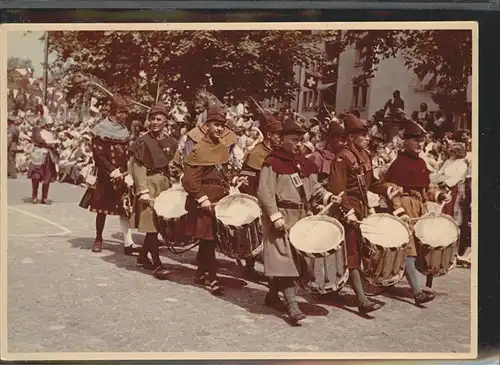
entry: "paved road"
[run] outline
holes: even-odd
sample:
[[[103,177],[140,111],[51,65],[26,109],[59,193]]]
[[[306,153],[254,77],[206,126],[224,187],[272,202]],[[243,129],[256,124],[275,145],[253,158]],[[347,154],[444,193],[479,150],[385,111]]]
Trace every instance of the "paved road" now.
[[[227,288],[225,297],[218,298],[191,284],[194,271],[194,251],[178,256],[163,251],[165,264],[177,268],[169,281],[158,281],[135,268],[135,259],[121,255],[121,235],[117,218],[109,217],[105,232],[105,249],[98,255],[89,251],[93,241],[94,215],[78,207],[77,203],[83,193],[82,188],[66,184],[53,184],[50,196],[54,201],[52,206],[34,205],[29,202],[30,184],[27,179],[9,180],[8,303],[8,340],[10,352],[121,352],[125,351],[166,352],[293,352],[469,352],[470,337],[470,270],[458,268],[445,277],[434,280],[437,298],[426,309],[414,306],[405,280],[388,294],[376,298],[386,304],[371,320],[357,315],[352,292],[346,287],[339,299],[319,303],[306,295],[302,299],[301,307],[309,316],[301,327],[292,327],[280,316],[262,305],[266,291],[264,285],[243,281],[234,262],[221,258],[223,281]],[[140,243],[143,237],[135,234],[135,240]]]

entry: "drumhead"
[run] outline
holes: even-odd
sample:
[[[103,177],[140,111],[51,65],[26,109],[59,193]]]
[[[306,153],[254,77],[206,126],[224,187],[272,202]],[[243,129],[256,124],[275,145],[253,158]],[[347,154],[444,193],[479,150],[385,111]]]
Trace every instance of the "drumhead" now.
[[[289,231],[289,238],[292,245],[300,251],[312,254],[321,254],[338,247],[344,241],[344,229],[341,223],[331,217],[324,215],[306,217],[298,221]]]
[[[429,214],[418,220],[414,227],[415,235],[422,243],[434,247],[445,247],[456,242],[459,236],[459,229],[456,223],[452,218],[442,214]]]
[[[410,231],[406,225],[396,217],[389,214],[377,213],[369,216],[363,220],[364,224],[360,224],[360,229],[363,236],[366,239],[371,243],[383,247],[399,247],[410,242]]]
[[[256,219],[261,217],[262,213],[258,201],[255,197],[241,193],[237,193],[232,195],[229,195],[221,199],[215,206],[215,214],[217,219],[226,225],[235,226],[242,226],[246,224],[249,224]]]
[[[164,218],[168,219],[179,218],[186,214],[185,205],[187,193],[182,187],[178,186],[179,187],[174,187],[160,193],[160,195],[155,199],[154,204],[154,209],[157,215]]]

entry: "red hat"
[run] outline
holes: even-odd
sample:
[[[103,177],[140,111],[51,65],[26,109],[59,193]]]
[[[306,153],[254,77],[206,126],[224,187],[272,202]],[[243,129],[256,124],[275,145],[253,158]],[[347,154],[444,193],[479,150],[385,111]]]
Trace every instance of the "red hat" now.
[[[287,118],[284,122],[283,129],[283,134],[285,135],[298,134],[302,135],[306,133],[306,130],[299,124],[291,118]]]
[[[112,113],[117,113],[121,111],[129,112],[127,101],[119,94],[114,94],[112,98],[110,109]]]
[[[404,131],[403,137],[404,139],[419,138],[425,137],[426,133],[426,131],[423,127],[416,123],[412,121],[408,121],[406,124]]]
[[[368,130],[368,123],[352,114],[348,114],[345,119],[344,121],[345,133],[347,134],[351,134],[367,132]]]
[[[216,122],[224,124],[228,123],[224,112],[221,108],[214,106],[215,107],[210,107],[207,112],[207,118],[205,122],[205,123],[212,122]]]
[[[282,132],[283,130],[283,126],[281,122],[273,116],[270,114],[265,113],[267,114],[260,114],[259,117],[259,129],[264,133],[270,132],[271,133],[275,133]]]
[[[345,130],[343,126],[338,123],[333,121],[333,122],[330,123],[328,130],[328,138],[333,138],[338,136],[342,136],[345,134]]]
[[[150,117],[157,114],[163,114],[163,115],[168,117],[168,114],[167,109],[164,103],[162,102],[160,102],[158,103],[152,107],[149,113]]]

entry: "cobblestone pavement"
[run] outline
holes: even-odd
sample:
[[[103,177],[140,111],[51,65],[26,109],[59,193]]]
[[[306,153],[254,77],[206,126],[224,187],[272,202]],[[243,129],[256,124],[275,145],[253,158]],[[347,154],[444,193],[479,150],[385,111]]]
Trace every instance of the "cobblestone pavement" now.
[[[221,257],[222,281],[227,288],[225,297],[214,297],[203,289],[192,285],[194,251],[175,256],[168,251],[162,252],[164,262],[175,270],[169,281],[158,281],[146,273],[135,269],[135,258],[123,256],[117,217],[109,217],[106,223],[104,251],[97,254],[90,252],[94,231],[94,215],[78,207],[78,202],[83,193],[82,187],[56,183],[52,185],[50,195],[53,200],[52,206],[34,205],[30,203],[30,181],[22,179],[9,180],[8,301],[8,336],[9,352],[122,352],[133,351],[156,352],[372,352],[469,352],[470,344],[470,270],[458,268],[445,277],[433,280],[437,298],[425,308],[415,307],[405,280],[387,294],[375,298],[386,305],[371,318],[358,316],[352,292],[349,288],[343,290],[340,297],[319,302],[306,295],[302,297],[301,307],[308,316],[301,327],[293,327],[275,312],[263,306],[266,286],[243,280],[235,263]],[[142,243],[142,236],[137,234],[134,238],[138,243]]]

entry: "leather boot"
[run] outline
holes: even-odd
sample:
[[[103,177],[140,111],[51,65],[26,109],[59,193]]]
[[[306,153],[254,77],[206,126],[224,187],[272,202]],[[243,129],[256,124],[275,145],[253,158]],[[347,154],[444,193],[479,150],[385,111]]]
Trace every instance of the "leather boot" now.
[[[295,286],[289,286],[282,290],[285,297],[286,307],[291,323],[296,323],[306,318],[305,314],[300,310],[295,293]]]
[[[435,298],[435,295],[432,293],[424,291],[420,291],[419,293],[415,295],[414,299],[416,304],[418,305],[430,302]]]

